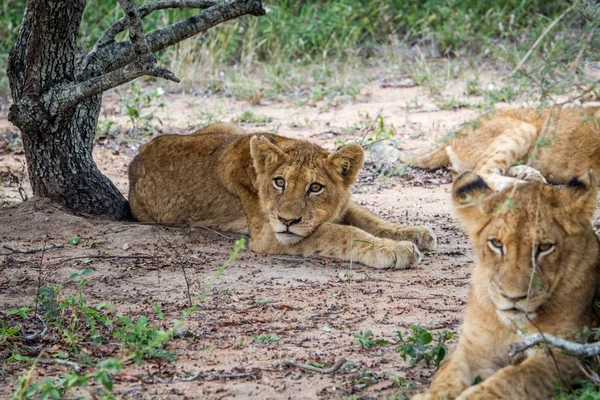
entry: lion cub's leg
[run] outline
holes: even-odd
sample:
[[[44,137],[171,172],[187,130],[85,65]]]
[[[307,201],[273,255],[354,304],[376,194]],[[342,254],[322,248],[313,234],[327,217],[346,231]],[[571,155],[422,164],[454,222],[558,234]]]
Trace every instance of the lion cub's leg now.
[[[422,226],[409,227],[396,225],[382,219],[366,209],[351,202],[343,220],[343,224],[357,227],[379,238],[383,238],[401,241],[410,241],[416,244],[419,250],[434,250],[436,247],[436,236],[429,228]]]
[[[494,374],[479,384],[471,387],[458,396],[457,400],[501,399],[522,400],[544,400],[550,398],[555,391],[556,386],[561,378],[571,383],[579,374],[571,356],[556,351],[553,353],[560,370],[559,374],[553,359],[542,350],[537,350],[537,352],[530,356],[519,365],[504,367]]]
[[[356,227],[331,223],[325,223],[318,227],[311,235],[292,247],[290,251],[306,255],[315,254],[328,255],[342,260],[359,262],[368,266],[381,269],[404,269],[413,267],[420,263],[422,256],[415,244],[410,241],[399,241],[376,237]]]
[[[485,158],[477,167],[475,172],[482,176],[488,184],[492,184],[497,191],[501,190],[515,183],[516,179],[505,176],[512,165],[523,158],[527,157],[534,145],[537,138],[537,130],[535,126],[520,120],[519,119],[506,119],[506,129],[490,143],[486,152]]]
[[[429,390],[420,394],[413,396],[411,400],[451,400],[455,399],[466,389],[472,384],[471,372],[466,355],[458,347],[455,352],[451,355],[447,361],[441,365],[434,378]]]

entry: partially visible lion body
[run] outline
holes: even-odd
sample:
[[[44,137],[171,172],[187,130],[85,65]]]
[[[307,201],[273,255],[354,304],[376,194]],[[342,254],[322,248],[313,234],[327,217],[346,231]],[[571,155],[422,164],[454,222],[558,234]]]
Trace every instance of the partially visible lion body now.
[[[195,136],[204,132],[198,132],[194,135],[167,135],[158,137],[152,141],[152,145],[142,147],[139,156],[134,159],[129,168],[130,191],[129,196],[130,207],[136,220],[144,222],[183,223],[191,224],[200,222],[207,227],[231,232],[248,233],[248,227],[240,200],[224,184],[231,175],[247,177],[252,161],[249,154],[232,147],[238,138],[235,134],[244,134],[240,129],[237,133],[233,130],[236,126],[232,125],[226,131],[220,124],[200,141]],[[180,177],[194,177],[184,181]],[[236,162],[231,162],[228,157],[234,157]],[[247,141],[241,145],[248,146]],[[199,155],[193,158],[188,155]]]
[[[399,158],[401,162],[427,169],[435,169],[452,164],[457,171],[472,170],[481,175],[493,184],[498,181],[497,189],[502,189],[509,180],[498,177],[506,175],[512,178],[529,179],[534,172],[527,165],[538,171],[547,181],[557,184],[566,184],[573,176],[593,168],[600,177],[600,107],[554,109],[550,114],[550,109],[511,109],[495,111],[478,118],[459,131],[444,144],[435,150],[424,154],[414,154],[403,151]]]
[[[406,268],[417,264],[421,258],[419,249],[431,249],[435,247],[435,237],[429,229],[422,227],[404,227],[389,223],[350,201],[350,189],[363,163],[364,153],[359,145],[350,145],[332,154],[310,142],[264,133],[250,136],[234,124],[216,124],[190,135],[169,135],[158,137],[142,147],[129,168],[129,201],[135,219],[143,222],[180,223],[203,226],[217,230],[251,234],[250,248],[258,252],[274,254],[327,255],[346,260],[352,259],[377,268]]]
[[[563,379],[563,387],[567,388],[583,377],[574,358],[554,349],[554,360],[544,348],[532,349],[511,359],[509,355],[511,345],[523,341],[519,333],[536,334],[540,330],[544,333],[572,340],[587,327],[599,326],[593,307],[594,294],[600,283],[600,247],[591,223],[596,205],[596,185],[591,173],[572,179],[566,187],[559,188],[537,182],[527,182],[499,193],[493,191],[482,178],[470,171],[459,176],[454,183],[453,198],[456,210],[475,250],[477,261],[471,280],[471,290],[457,348],[437,372],[428,391],[416,396],[412,400],[491,399],[546,400],[555,392],[559,379]],[[477,377],[484,380],[475,386]],[[560,369],[558,374],[555,361]]]

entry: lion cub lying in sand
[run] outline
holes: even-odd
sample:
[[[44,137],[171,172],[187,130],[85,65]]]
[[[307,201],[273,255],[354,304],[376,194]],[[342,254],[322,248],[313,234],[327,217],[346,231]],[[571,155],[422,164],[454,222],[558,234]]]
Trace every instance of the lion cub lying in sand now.
[[[454,353],[438,370],[428,391],[416,396],[412,400],[490,399],[533,400],[550,398],[560,378],[567,387],[582,377],[574,359],[558,350],[552,351],[560,370],[559,375],[553,360],[544,348],[533,349],[512,359],[508,356],[511,344],[523,341],[516,331],[524,328],[528,334],[538,333],[538,328],[545,333],[571,339],[586,326],[597,326],[592,304],[599,281],[600,247],[591,223],[596,205],[596,183],[591,173],[572,179],[565,188],[557,188],[537,182],[529,182],[495,194],[482,178],[472,172],[465,172],[456,179],[453,188],[453,201],[477,255],[477,264],[473,272],[461,337]],[[484,381],[472,386],[478,376]]]
[[[596,107],[587,108],[549,109],[519,109],[501,110],[487,114],[475,120],[459,131],[446,144],[435,150],[421,155],[404,152],[399,153],[399,160],[409,165],[429,169],[435,169],[451,164],[458,172],[473,170],[484,178],[488,184],[498,190],[513,184],[516,179],[526,180],[537,179],[557,184],[565,184],[576,174],[583,170],[594,169],[597,175],[600,173],[600,108]]]
[[[375,268],[407,268],[418,264],[422,258],[419,250],[435,249],[436,238],[429,228],[398,226],[385,221],[350,201],[350,188],[363,164],[363,149],[357,145],[349,145],[332,154],[318,146],[305,141],[269,134],[247,135],[241,128],[231,124],[214,124],[190,136],[170,135],[158,137],[143,147],[131,164],[129,170],[129,201],[134,216],[138,221],[197,224],[218,230],[250,234],[252,250],[260,253],[302,255],[326,255],[345,260],[353,260]]]

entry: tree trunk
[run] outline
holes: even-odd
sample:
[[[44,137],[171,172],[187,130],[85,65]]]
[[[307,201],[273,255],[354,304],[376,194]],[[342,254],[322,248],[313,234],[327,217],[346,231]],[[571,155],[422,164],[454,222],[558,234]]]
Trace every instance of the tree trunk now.
[[[20,32],[9,57],[8,75],[14,103],[32,103],[28,117],[37,123],[16,123],[21,129],[29,176],[34,195],[49,198],[75,211],[87,214],[106,215],[118,219],[126,219],[131,217],[127,201],[110,180],[99,171],[92,157],[93,140],[101,105],[101,95],[93,96],[66,110],[54,113],[45,111],[35,106],[44,93],[54,86],[74,82],[76,70],[76,39],[86,1],[82,0],[65,1],[59,0],[29,0]]]

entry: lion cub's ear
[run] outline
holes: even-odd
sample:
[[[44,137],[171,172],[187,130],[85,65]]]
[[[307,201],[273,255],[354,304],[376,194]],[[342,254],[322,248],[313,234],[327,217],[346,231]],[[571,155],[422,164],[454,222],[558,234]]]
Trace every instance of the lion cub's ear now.
[[[592,219],[597,205],[597,181],[592,170],[581,175],[574,177],[569,181],[565,188],[560,189],[561,200],[560,203],[561,207],[567,214],[567,220],[576,223],[588,225]],[[568,226],[566,230],[570,231],[569,227],[577,230],[577,226]]]
[[[339,172],[343,179],[344,184],[348,186],[352,184],[356,181],[359,170],[362,168],[364,160],[364,151],[360,145],[352,144],[342,148],[328,157],[328,161],[333,168]]]
[[[283,161],[285,157],[285,153],[265,136],[253,136],[250,140],[250,152],[256,172],[261,172],[265,170],[267,166],[275,163],[279,163]]]
[[[471,171],[466,171],[457,176],[453,183],[452,196],[454,205],[458,213],[463,217],[467,217],[474,212],[480,214],[480,207],[477,207],[486,197],[490,195],[493,191],[480,176]]]

